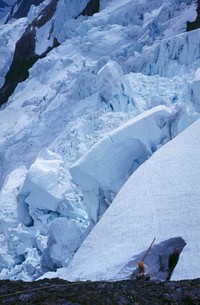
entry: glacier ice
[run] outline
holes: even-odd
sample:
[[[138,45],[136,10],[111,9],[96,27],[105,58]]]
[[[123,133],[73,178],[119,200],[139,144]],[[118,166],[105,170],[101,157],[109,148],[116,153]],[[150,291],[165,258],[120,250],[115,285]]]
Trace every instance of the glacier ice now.
[[[120,111],[125,111],[123,112],[129,111],[134,113],[136,116],[138,113],[137,105],[135,104],[134,95],[128,80],[124,76],[123,72],[119,64],[113,61],[110,61],[104,65],[100,70],[97,75],[97,79],[96,80],[97,84],[97,88],[99,96],[99,102],[107,105],[113,110],[117,112]]]
[[[158,106],[136,117],[114,131],[110,133],[94,146],[81,158],[77,162],[71,166],[70,171],[72,177],[76,184],[81,188],[90,218],[96,223],[104,210],[111,202],[122,186],[132,173],[158,149],[162,145],[171,139],[171,126],[176,117],[176,112],[168,110],[165,106]],[[105,206],[102,212],[102,205]]]
[[[200,92],[200,68],[198,68],[195,72],[194,76],[192,78],[189,82],[188,86],[190,97],[191,102],[193,103],[195,108],[197,112],[200,112],[200,98],[199,100]]]
[[[17,168],[8,175],[0,192],[0,215],[1,213],[0,222],[0,233],[4,232],[5,228],[11,227],[15,227],[17,226],[19,222],[17,210],[17,198],[19,191],[20,188],[24,180],[27,173],[27,170],[25,166],[20,166],[22,167]]]

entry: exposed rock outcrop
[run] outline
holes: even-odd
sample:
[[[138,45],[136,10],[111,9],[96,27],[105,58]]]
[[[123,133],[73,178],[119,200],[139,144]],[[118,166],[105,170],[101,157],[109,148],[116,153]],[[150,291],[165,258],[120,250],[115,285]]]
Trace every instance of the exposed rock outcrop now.
[[[60,305],[109,305],[158,305],[165,305],[169,304],[174,305],[200,305],[200,279],[179,281],[180,282],[157,282],[149,281],[145,282],[133,281],[107,282],[69,282],[57,279],[50,280],[46,279],[44,280],[30,283],[24,282],[1,281],[0,290],[0,304],[13,305],[21,304]]]
[[[195,21],[193,22],[188,22],[187,25],[187,31],[190,31],[195,29],[200,28],[200,0],[197,0],[197,16]]]
[[[47,53],[48,53],[55,47],[59,45],[58,41],[55,39],[52,47],[47,49],[46,52],[39,56],[35,52],[35,28],[29,25],[24,34],[17,43],[15,48],[14,57],[10,68],[5,78],[5,82],[3,86],[0,90],[0,106],[7,102],[8,99],[15,89],[18,83],[24,81],[29,75],[28,71],[39,58],[45,57]]]
[[[90,0],[90,1],[86,7],[82,12],[80,15],[84,15],[91,16],[96,13],[99,12],[100,4],[100,0]]]

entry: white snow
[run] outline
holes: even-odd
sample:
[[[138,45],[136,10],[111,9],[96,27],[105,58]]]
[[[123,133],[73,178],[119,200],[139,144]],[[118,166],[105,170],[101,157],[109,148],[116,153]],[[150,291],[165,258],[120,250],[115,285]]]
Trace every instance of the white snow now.
[[[37,29],[36,36],[36,46],[35,53],[39,55],[45,53],[47,47],[47,43],[45,39],[43,38],[48,37],[48,46],[51,47],[53,46],[53,38],[51,34],[50,36],[51,30],[51,26],[52,28],[51,21],[48,22],[47,21],[43,27]]]
[[[137,266],[137,262],[143,257],[144,252],[148,247],[155,235],[157,245],[166,242],[165,246],[157,247],[157,251],[151,249],[145,261],[153,275],[157,277],[156,267],[159,263],[159,254],[169,254],[175,245],[181,246],[180,239],[174,242],[173,238],[180,237],[187,243],[180,256],[178,265],[172,278],[176,280],[199,277],[198,263],[199,259],[199,228],[200,206],[199,200],[200,164],[199,158],[200,140],[199,132],[200,119],[190,127],[155,153],[152,157],[136,170],[120,191],[109,208],[80,247],[69,267],[65,269],[60,269],[55,275],[72,281],[77,280],[114,280],[130,276]],[[129,275],[127,271],[127,265],[131,262],[128,267]],[[171,238],[171,250],[169,240]]]
[[[156,278],[164,279],[166,274],[158,272],[158,252],[162,255],[163,263],[176,244],[183,250],[174,278],[199,277],[198,269],[184,269],[193,258],[192,251],[197,243],[199,206],[195,205],[194,212],[186,202],[197,200],[198,192],[195,188],[199,176],[198,145],[194,137],[198,135],[197,129],[199,122],[188,128],[199,116],[199,70],[200,64],[199,41],[199,30],[185,33],[186,21],[196,19],[196,4],[191,0],[161,0],[157,1],[119,0],[101,0],[99,12],[90,17],[80,16],[75,19],[87,4],[89,0],[59,0],[54,16],[40,28],[36,28],[36,54],[42,54],[52,43],[54,38],[58,39],[60,45],[34,64],[29,71],[29,77],[18,85],[6,104],[0,108],[0,203],[0,278],[34,280],[46,272],[67,267],[69,279],[113,279],[129,277],[139,259],[144,253],[154,236],[158,237],[146,261],[149,265],[152,260],[151,271]],[[25,29],[50,1],[46,0],[37,7],[32,6],[27,17],[0,26],[1,49],[0,54],[0,84],[2,85],[12,60],[15,44]],[[66,269],[62,269],[53,275],[44,275],[66,277]],[[168,211],[172,201],[176,205],[172,215]],[[141,210],[145,215],[139,222],[133,220],[139,218]],[[186,212],[192,220],[187,223],[184,219]],[[178,202],[177,191],[183,200]]]
[[[130,175],[144,162],[149,158],[152,153],[165,143],[170,140],[171,134],[171,126],[176,117],[176,113],[168,110],[165,106],[158,106],[133,119],[106,136],[94,146],[70,168],[71,175],[74,181],[82,190],[85,202],[87,206],[89,217],[96,223],[99,218],[102,214],[102,206],[108,206]]]
[[[36,28],[37,35],[36,44],[36,48],[35,52],[39,55],[43,54],[47,49],[48,47],[52,47],[55,36],[59,43],[63,42],[63,40],[67,38],[67,34],[68,32],[66,26],[69,20],[78,16],[83,10],[86,6],[89,0],[81,0],[83,1],[77,0],[75,1],[71,0],[65,1],[67,0],[60,0],[57,5],[56,12],[52,18],[41,27]],[[40,6],[34,13],[34,16],[41,8]],[[31,21],[31,13],[29,13]]]

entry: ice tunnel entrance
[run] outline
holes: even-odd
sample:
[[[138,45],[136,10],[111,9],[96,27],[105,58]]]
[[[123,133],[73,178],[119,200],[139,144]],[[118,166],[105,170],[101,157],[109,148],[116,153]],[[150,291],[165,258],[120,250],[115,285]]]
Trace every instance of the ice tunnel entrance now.
[[[179,237],[175,237],[164,241],[158,244],[155,244],[150,250],[144,260],[144,262],[148,267],[148,269],[151,275],[151,279],[154,280],[166,280],[169,274],[168,265],[170,255],[173,253],[175,248],[178,248],[180,252],[180,256],[178,257],[181,257],[181,253],[186,244],[186,243],[183,238]],[[131,258],[131,260],[120,270],[119,275],[118,273],[120,279],[125,278],[130,279],[137,266],[137,263],[143,259],[148,248],[146,250]]]

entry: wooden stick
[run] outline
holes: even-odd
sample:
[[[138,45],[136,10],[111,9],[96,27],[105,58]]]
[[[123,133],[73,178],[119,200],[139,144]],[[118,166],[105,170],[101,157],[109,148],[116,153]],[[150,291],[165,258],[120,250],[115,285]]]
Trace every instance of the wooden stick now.
[[[152,246],[156,239],[156,237],[155,237],[147,250],[142,260],[142,262],[143,262],[147,255]]]

